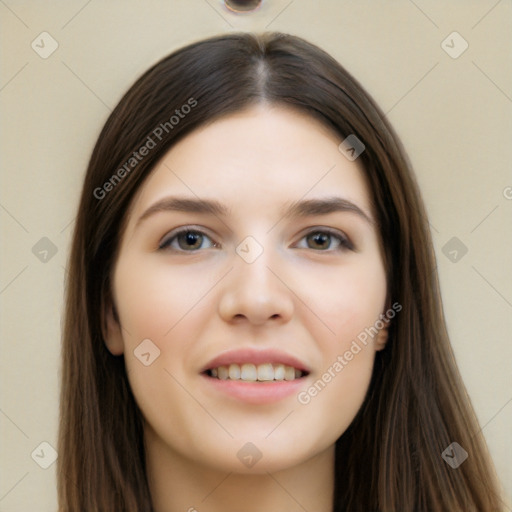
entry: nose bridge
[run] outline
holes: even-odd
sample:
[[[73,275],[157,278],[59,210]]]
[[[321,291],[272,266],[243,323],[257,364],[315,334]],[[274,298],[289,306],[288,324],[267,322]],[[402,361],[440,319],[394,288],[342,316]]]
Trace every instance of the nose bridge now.
[[[268,242],[265,247],[258,243],[251,240],[247,240],[238,245],[236,252],[238,257],[234,259],[234,264],[233,275],[234,281],[233,285],[238,289],[240,293],[246,293],[250,295],[259,295],[269,300],[273,294],[277,292],[278,284],[275,277],[269,269],[276,266],[276,258],[275,251]]]
[[[259,234],[257,239],[253,236],[247,236],[239,243],[235,250],[236,256],[233,260],[234,267],[234,273],[239,280],[243,280],[258,285],[268,285],[269,276],[270,273],[269,269],[278,264],[277,246],[270,235]]]
[[[237,247],[233,260],[233,268],[224,286],[218,310],[225,320],[229,320],[245,318],[248,322],[261,324],[271,319],[289,320],[293,312],[293,302],[290,291],[274,273],[276,269],[282,267],[279,263],[280,257],[276,250],[268,244],[264,246],[251,237],[247,237]]]

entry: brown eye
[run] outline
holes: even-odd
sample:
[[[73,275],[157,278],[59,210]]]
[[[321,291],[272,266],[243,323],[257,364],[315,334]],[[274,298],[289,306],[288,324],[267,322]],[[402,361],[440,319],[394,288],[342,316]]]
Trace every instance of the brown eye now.
[[[198,249],[201,247],[203,240],[203,235],[199,233],[195,232],[187,231],[189,232],[180,233],[177,237],[178,244],[181,249],[187,250],[191,250]]]
[[[311,231],[302,238],[297,247],[302,248],[312,249],[316,251],[322,251],[326,252],[328,251],[345,250],[347,249],[354,250],[353,244],[349,240],[343,233],[327,229],[319,229],[317,230]]]
[[[216,246],[208,236],[200,231],[189,229],[184,229],[176,233],[175,233],[168,237],[159,245],[159,249],[165,249],[185,252],[191,252]]]
[[[319,249],[324,250],[329,248],[331,244],[331,235],[324,233],[318,232],[307,235],[306,239],[310,248],[315,249]]]

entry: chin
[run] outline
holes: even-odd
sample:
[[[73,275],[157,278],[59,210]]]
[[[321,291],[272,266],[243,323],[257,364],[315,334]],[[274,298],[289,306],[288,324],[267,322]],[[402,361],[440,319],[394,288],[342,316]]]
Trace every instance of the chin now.
[[[243,441],[239,438],[230,440],[229,444],[212,446],[209,451],[207,447],[202,447],[199,462],[218,471],[252,475],[272,473],[289,469],[300,465],[326,450],[319,442],[312,442],[308,450],[303,439],[299,442],[291,440],[291,443],[281,443],[276,440],[271,441],[263,436],[246,436]]]

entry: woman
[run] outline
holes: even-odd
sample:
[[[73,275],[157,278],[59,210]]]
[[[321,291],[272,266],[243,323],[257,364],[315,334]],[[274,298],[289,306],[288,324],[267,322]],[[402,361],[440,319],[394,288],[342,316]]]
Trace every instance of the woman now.
[[[456,366],[446,333],[431,241],[424,208],[402,147],[385,117],[361,86],[332,57],[300,38],[283,34],[230,34],[194,43],[171,54],[147,71],[124,96],[107,121],[94,148],[84,184],[70,260],[64,340],[59,453],[59,498],[62,511],[298,510],[331,511],[500,511],[499,491],[485,445]]]

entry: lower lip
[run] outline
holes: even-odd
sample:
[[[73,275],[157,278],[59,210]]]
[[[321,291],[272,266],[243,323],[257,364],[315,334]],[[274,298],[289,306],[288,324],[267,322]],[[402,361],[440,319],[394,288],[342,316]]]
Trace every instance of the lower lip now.
[[[257,405],[274,403],[284,399],[292,395],[297,395],[300,390],[305,384],[305,377],[289,381],[276,381],[250,382],[238,380],[224,380],[213,378],[203,374],[202,377],[210,387],[216,391],[227,395],[244,402]]]

